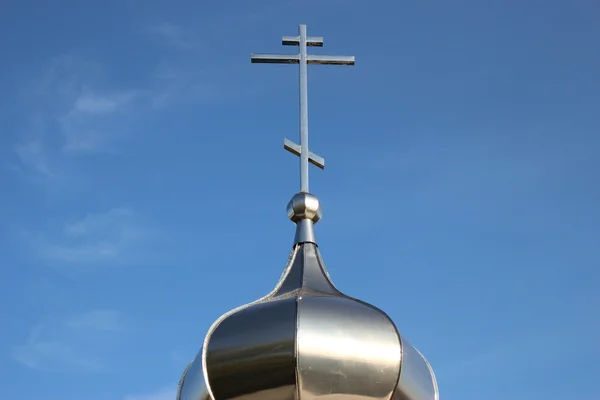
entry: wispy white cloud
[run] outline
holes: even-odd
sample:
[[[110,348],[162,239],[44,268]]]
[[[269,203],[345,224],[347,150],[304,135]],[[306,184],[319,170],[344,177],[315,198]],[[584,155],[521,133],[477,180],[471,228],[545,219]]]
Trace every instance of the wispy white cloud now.
[[[124,328],[122,321],[121,314],[114,310],[97,310],[84,314],[80,315],[67,321],[66,326],[74,330],[80,331],[85,330],[93,330],[101,332],[115,332],[123,330]]]
[[[39,341],[33,340],[24,345],[16,346],[13,351],[14,359],[21,364],[29,368],[33,369],[54,371],[57,370],[69,370],[75,368],[95,369],[99,366],[93,361],[81,355],[77,354],[73,347],[66,343],[62,343],[57,341]]]
[[[19,99],[22,103],[22,109],[28,111],[22,115],[23,126],[13,147],[18,163],[13,168],[48,178],[56,178],[64,171],[63,167],[70,164],[70,157],[76,154],[87,153],[116,152],[123,141],[128,139],[135,130],[136,115],[143,107],[144,91],[133,88],[125,88],[112,84],[105,71],[100,65],[69,56],[61,56],[50,61],[40,73],[27,84],[22,85]]]
[[[134,91],[126,91],[122,92],[111,93],[103,96],[95,93],[82,93],[75,101],[71,112],[78,112],[88,114],[108,114],[116,111],[120,107],[124,105],[133,99],[134,95]]]
[[[26,236],[35,248],[37,254],[47,260],[79,265],[105,263],[111,264],[129,261],[133,260],[135,249],[157,236],[157,232],[143,224],[138,215],[128,208],[122,207],[113,209],[100,213],[91,213],[78,220],[65,223],[59,231],[52,230]]]
[[[177,101],[182,101],[186,102],[191,101],[202,102],[209,101],[214,102],[219,100],[219,97],[228,95],[223,93],[222,76],[225,72],[222,67],[219,71],[213,70],[208,70],[197,65],[195,63],[175,62],[169,60],[162,63],[157,66],[153,75],[156,87],[151,102],[152,107],[156,109],[163,109],[173,105]]]
[[[213,43],[200,39],[221,33],[224,25],[251,26],[271,18],[280,11],[294,6],[293,2],[286,0],[258,7],[254,3],[250,6],[228,11],[220,15],[216,14],[206,18],[200,17],[194,24],[180,25],[164,22],[149,26],[142,30],[147,36],[180,50],[176,58],[170,55],[159,60],[152,68],[154,69],[151,105],[156,109],[171,107],[178,102],[190,103],[221,104],[238,100],[242,97],[253,96],[273,89],[279,86],[246,78],[243,71],[247,68],[238,58],[219,57],[220,61],[207,66],[203,58],[198,58],[198,54],[188,50],[200,48],[209,52]]]
[[[14,151],[18,156],[23,166],[29,170],[47,177],[54,177],[55,175],[50,169],[47,158],[47,152],[44,144],[42,141],[33,139],[29,141],[16,144],[14,147]]]
[[[230,62],[225,61],[220,64],[208,67],[198,64],[197,60],[178,61],[166,60],[156,65],[154,75],[154,90],[152,94],[151,105],[156,109],[164,109],[173,106],[178,103],[189,103],[213,105],[226,104],[234,101],[238,101],[242,98],[253,97],[270,91],[277,87],[261,81],[247,80],[244,75],[244,67],[238,60]]]
[[[176,396],[177,389],[172,387],[167,387],[169,388],[165,388],[155,391],[157,392],[143,394],[131,395],[125,396],[124,400],[174,400]]]
[[[191,39],[191,36],[186,34],[181,26],[166,22],[164,22],[151,26],[147,30],[148,33],[162,42],[173,47],[184,50],[188,50],[198,48],[200,44],[198,40]]]
[[[58,118],[64,141],[63,150],[70,152],[115,152],[115,144],[128,137],[130,125],[127,121],[130,108],[136,96],[136,90],[125,90],[104,94],[96,93],[87,89],[72,101],[68,110]]]
[[[64,228],[65,233],[71,236],[86,236],[99,232],[113,231],[115,227],[121,224],[124,220],[132,217],[133,213],[130,209],[123,207],[119,207],[106,211],[108,212],[93,214],[88,214],[80,220],[65,223]]]
[[[11,149],[17,157],[16,161],[9,161],[11,169],[26,174],[50,180],[56,178],[58,174],[54,163],[53,150],[50,145],[45,134],[48,124],[45,118],[40,115],[29,115],[24,122],[24,126],[20,128],[20,132],[15,136],[17,140],[13,145]]]
[[[92,370],[98,370],[103,367],[102,346],[104,341],[98,340],[100,336],[104,338],[109,334],[122,330],[120,313],[114,310],[98,310],[87,313],[81,314],[69,319],[65,318],[58,319],[54,318],[49,318],[39,323],[32,329],[26,342],[13,348],[12,355],[15,361],[31,369],[51,371]]]
[[[137,72],[144,84],[134,87],[130,87],[111,79],[110,71],[101,63],[71,55],[60,56],[50,60],[30,82],[21,84],[19,99],[22,103],[23,124],[28,126],[19,133],[12,146],[16,162],[9,166],[14,170],[31,173],[41,179],[68,182],[67,177],[79,159],[74,157],[94,153],[120,153],[127,142],[133,139],[147,119],[141,116],[157,109],[163,109],[181,102],[227,102],[240,96],[239,84],[231,79],[238,76],[235,63],[215,66],[208,69],[200,64],[195,53],[187,51],[175,58],[171,57],[160,58]],[[152,37],[179,49],[189,50],[200,46],[200,34],[191,32],[189,27],[163,22],[144,29],[146,39]],[[263,90],[265,85],[257,82],[252,88],[246,89],[247,94]]]

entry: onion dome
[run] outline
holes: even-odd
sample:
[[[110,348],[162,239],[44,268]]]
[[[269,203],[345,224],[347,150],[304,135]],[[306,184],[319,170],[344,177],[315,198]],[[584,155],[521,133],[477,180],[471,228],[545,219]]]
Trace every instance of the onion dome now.
[[[201,350],[185,370],[180,381],[177,396],[177,400],[347,400],[440,400],[434,371],[424,356],[401,335],[395,324],[385,312],[372,305],[343,293],[332,282],[321,256],[315,237],[314,226],[322,217],[321,205],[317,197],[308,192],[308,162],[324,166],[324,160],[308,151],[307,139],[301,122],[301,142],[299,146],[286,141],[286,148],[301,157],[301,191],[292,197],[287,207],[288,217],[297,225],[294,243],[282,275],[272,291],[260,299],[227,312],[214,322],[207,334]],[[305,26],[301,25],[298,37],[284,37],[284,40],[300,46],[301,50],[298,59],[306,64],[306,43],[323,39],[307,37]],[[301,93],[301,115],[303,101]]]

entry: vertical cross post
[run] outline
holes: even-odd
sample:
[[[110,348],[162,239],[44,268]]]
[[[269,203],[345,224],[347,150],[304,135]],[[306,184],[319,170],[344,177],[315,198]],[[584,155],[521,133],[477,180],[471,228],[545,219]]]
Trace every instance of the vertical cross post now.
[[[308,37],[306,31],[306,25],[299,25],[298,36],[284,36],[282,40],[282,45],[288,45],[299,46],[299,54],[286,55],[274,54],[251,54],[251,63],[280,63],[299,64],[300,117],[300,146],[286,139],[284,141],[284,148],[294,154],[300,156],[300,192],[309,193],[309,162],[324,170],[324,159],[309,151],[308,140],[308,99],[307,66],[309,64],[348,65],[355,65],[355,60],[353,56],[307,55],[307,47],[312,46],[323,47],[323,37]]]
[[[300,191],[309,193],[309,178],[308,151],[309,147],[308,142],[308,108],[307,99],[308,95],[307,74],[307,48],[306,25],[299,25],[299,71],[300,113],[300,144],[301,148],[300,161]]]

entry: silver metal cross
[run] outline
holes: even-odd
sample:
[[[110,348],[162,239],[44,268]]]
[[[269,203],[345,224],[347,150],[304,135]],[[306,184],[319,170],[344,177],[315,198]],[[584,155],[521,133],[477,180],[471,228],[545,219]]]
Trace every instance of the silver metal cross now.
[[[309,186],[308,167],[309,162],[324,170],[324,159],[309,151],[308,142],[308,115],[307,82],[307,64],[347,65],[355,65],[355,60],[354,56],[314,55],[307,55],[307,46],[323,47],[323,37],[307,37],[306,32],[306,25],[299,25],[299,36],[284,36],[282,40],[283,45],[299,46],[299,54],[286,55],[280,54],[251,54],[251,63],[272,63],[299,64],[300,108],[300,146],[286,138],[284,141],[284,148],[294,154],[300,156],[300,191],[309,193]]]

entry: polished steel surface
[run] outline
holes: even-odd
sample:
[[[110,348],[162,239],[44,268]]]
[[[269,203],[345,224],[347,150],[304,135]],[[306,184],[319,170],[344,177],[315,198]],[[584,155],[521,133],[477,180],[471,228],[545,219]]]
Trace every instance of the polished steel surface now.
[[[395,327],[385,313],[361,302],[342,296],[324,296],[317,293],[306,293],[298,299],[298,331],[297,335],[298,357],[298,383],[303,400],[324,398],[347,399],[389,399],[396,386],[400,369],[400,341]]]
[[[298,156],[302,155],[301,154],[301,147],[295,143],[287,139],[284,139],[284,149]],[[325,167],[325,159],[309,151],[309,162],[314,165],[322,169],[326,168]]]
[[[233,399],[250,394],[265,399],[294,399],[296,377],[295,338],[297,304],[293,297],[276,301],[266,301],[241,310],[225,319],[213,330],[206,353],[209,386],[215,399]]]
[[[307,219],[303,219],[296,223],[296,230],[294,238],[294,244],[301,243],[316,243],[316,236],[314,230],[314,225],[313,221]]]
[[[205,378],[203,364],[202,349],[191,364],[187,366],[180,381],[178,390],[177,399],[210,400],[215,400],[209,394]]]
[[[309,243],[316,243],[316,239],[314,231],[314,224],[318,222],[322,217],[322,209],[319,201],[317,197],[309,193],[299,192],[289,202],[287,205],[287,212],[288,216],[296,225],[296,232],[294,240],[294,244],[311,242]]]
[[[292,55],[270,54],[251,54],[251,63],[264,63],[285,64],[299,64],[299,55]]]
[[[402,337],[389,317],[380,309],[344,294],[336,288],[328,274],[316,244],[312,243],[298,243],[293,248],[282,276],[272,292],[258,300],[227,313],[213,324],[205,340],[203,348],[191,365],[184,377],[179,400],[212,400],[233,399],[256,400],[341,400],[345,399],[366,400],[439,400],[435,378],[425,358]]]
[[[439,400],[439,394],[435,375],[429,363],[421,353],[415,348],[403,337],[401,337],[402,351],[402,365],[399,383],[393,398],[393,400],[409,400],[418,399]]]
[[[295,46],[299,46],[300,42],[300,36],[284,36],[282,39],[282,44],[285,45]],[[323,45],[323,37],[307,37],[306,40],[306,44],[307,46],[318,47],[322,47]]]
[[[309,55],[307,58],[307,64],[334,65],[351,65],[349,66],[355,65],[355,56],[346,56],[324,55]]]
[[[322,209],[319,201],[317,197],[309,193],[305,193],[301,192],[294,195],[287,205],[287,213],[290,220],[297,223],[298,221],[307,219],[312,221],[314,223],[318,222],[322,217]]]
[[[309,151],[308,134],[308,95],[307,72],[307,56],[306,33],[306,25],[299,25],[299,54],[300,58],[299,67],[299,82],[300,104],[300,145],[301,149],[300,160],[300,181],[301,183],[300,192],[309,192],[309,159],[308,155]]]
[[[335,287],[324,264],[315,239],[314,226],[322,217],[322,209],[318,198],[308,192],[308,163],[324,168],[324,160],[308,150],[308,128],[306,66],[311,63],[352,65],[355,57],[306,55],[306,46],[322,46],[323,38],[306,36],[306,27],[300,24],[298,36],[282,38],[283,45],[299,45],[300,51],[297,56],[253,55],[252,62],[294,62],[300,64],[300,145],[285,139],[283,148],[301,157],[301,189],[287,204],[288,217],[296,224],[295,241],[283,273],[272,291],[260,299],[227,312],[214,322],[206,335],[201,351],[185,370],[180,381],[177,400],[439,400],[437,382],[429,362],[399,332],[395,324],[385,312],[367,303],[344,294]],[[349,251],[359,251],[353,246]]]
[[[309,138],[308,133],[308,99],[307,66],[309,64],[350,65],[354,65],[355,61],[354,56],[314,55],[307,55],[307,46],[323,46],[323,37],[308,37],[306,33],[306,25],[299,25],[299,32],[298,36],[284,36],[281,42],[285,45],[297,45],[299,48],[299,55],[251,54],[251,63],[284,63],[299,64],[300,124],[300,144],[298,145],[290,141],[285,142],[284,147],[289,151],[300,156],[300,192],[309,192],[309,162],[324,169],[324,160],[310,152],[308,142]]]
[[[251,63],[292,64],[300,64],[300,55],[296,54],[297,55],[292,54],[288,55],[284,54],[271,54],[253,53],[251,56]],[[306,60],[307,64],[330,65],[355,65],[355,56],[318,55],[307,55]]]

